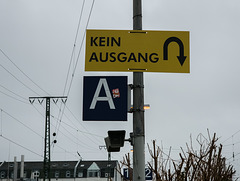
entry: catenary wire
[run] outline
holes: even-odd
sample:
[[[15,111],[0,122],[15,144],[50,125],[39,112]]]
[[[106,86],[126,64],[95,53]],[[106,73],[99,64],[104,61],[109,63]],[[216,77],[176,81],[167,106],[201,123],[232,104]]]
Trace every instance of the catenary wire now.
[[[228,138],[221,143],[223,143],[227,141],[240,132],[240,130],[237,131]]]
[[[0,85],[2,88],[10,92],[20,98],[24,100],[24,101],[28,100],[26,98],[10,90],[2,85]]]
[[[29,104],[27,100],[28,99],[26,99],[10,90],[5,87],[1,85],[0,85],[1,87],[15,95],[21,98],[22,99],[26,100],[26,102],[5,93],[1,91],[0,92],[5,95],[13,99],[21,102],[27,104]],[[14,64],[14,66],[18,68],[18,70],[22,72],[27,78],[31,80],[31,82],[32,82],[40,88],[40,86],[39,86],[23,72],[9,57],[10,56],[7,56],[5,52],[1,51],[3,50],[1,48],[0,50],[9,61]],[[37,94],[35,91],[34,91],[21,81],[14,75],[8,70],[4,67],[1,64],[2,68],[3,68],[17,80],[21,83],[26,87],[28,88]],[[5,111],[3,112],[7,114],[10,116],[26,127],[32,131],[35,131],[33,130],[29,127],[24,124],[17,119],[12,116]],[[46,93],[47,92],[42,89],[40,90],[42,90]],[[38,111],[36,107],[34,107],[37,111]],[[42,137],[42,136],[38,134],[38,135]]]
[[[0,64],[1,67],[7,72],[15,79],[27,88],[36,94],[39,95],[38,93],[24,83],[20,80],[7,69],[2,65]]]
[[[104,138],[104,137],[99,135],[87,132],[82,131],[78,129],[77,128],[72,126],[68,124],[63,121],[62,122],[62,123],[75,130],[76,131],[86,134],[92,135],[92,136]]]
[[[72,134],[74,133],[72,133],[66,128],[62,126],[61,128],[63,128],[68,134],[69,132],[69,136],[70,135],[78,141],[80,141],[83,145],[84,147],[94,149],[96,148],[87,145],[83,142],[78,139],[75,135]],[[62,132],[61,131],[62,134],[68,138],[69,138],[69,141],[70,139],[73,143],[78,144],[77,142],[73,141],[73,139],[68,137],[67,135]]]
[[[3,91],[0,91],[1,93],[13,99],[21,102],[25,104],[28,104],[28,102],[25,102],[19,99],[7,94],[8,93],[4,93]]]
[[[0,49],[2,53],[15,67],[23,74],[33,83],[43,91],[49,95],[48,93],[39,86],[28,76],[11,60],[2,49]],[[29,88],[27,85],[22,82],[15,76],[9,71],[2,66],[5,70],[9,73],[17,80],[23,84],[24,86]],[[92,11],[93,6],[94,2],[93,0],[92,8],[91,9],[91,13]],[[74,71],[75,72],[77,64],[76,63]],[[38,95],[40,95],[36,93],[36,92],[31,89],[29,90],[31,90]],[[11,96],[10,96],[11,98],[15,99],[17,98],[15,98]],[[89,21],[90,16],[89,14],[88,23]],[[38,111],[36,107],[34,107],[37,111]],[[80,16],[81,18],[82,14],[82,12]],[[79,26],[78,24],[78,28],[79,30]],[[74,72],[73,74],[74,77]],[[70,87],[69,90],[70,92]],[[7,96],[9,96],[8,94]],[[20,99],[19,101],[21,101]],[[85,3],[85,0],[84,1]],[[83,6],[82,7],[83,9]],[[77,38],[77,35],[76,36]]]
[[[22,144],[17,143],[6,137],[2,135],[0,135],[0,137],[1,137],[10,142],[28,151],[43,158],[43,156],[42,155],[35,152],[26,147],[21,145]]]
[[[88,147],[85,146],[86,144],[80,141],[82,143],[84,144],[81,144],[77,142],[73,141],[73,139],[69,137],[69,136],[65,134],[61,131],[59,131],[63,136],[64,134],[65,139],[66,138],[73,143],[77,145],[82,147],[82,145],[87,148],[94,149],[95,151],[95,148],[91,147],[88,146]],[[70,135],[74,136],[75,138],[75,139],[79,141],[78,137],[77,139],[76,136],[72,135],[72,133],[70,133],[65,127],[64,130],[66,130],[69,134]],[[35,108],[40,115],[43,117],[45,116],[39,111],[38,111],[39,110]],[[56,120],[56,119],[52,114],[51,116],[52,118]],[[51,146],[54,148],[55,145],[52,144]],[[60,149],[64,149],[66,153],[67,150],[63,148]],[[54,126],[53,123],[49,123],[53,126]],[[59,147],[58,143],[56,146]],[[53,153],[53,148],[52,151]]]
[[[35,131],[30,127],[25,124],[18,119],[13,116],[7,112],[2,109],[1,110],[1,111],[16,121],[21,124],[25,127],[30,130],[34,133],[39,136],[43,139],[44,139],[40,134]]]
[[[43,89],[36,83],[25,73],[15,64],[17,63],[14,63],[12,59],[0,48],[1,53],[16,67],[24,76],[28,78],[31,82],[45,93],[48,95],[50,94],[48,93]]]
[[[65,93],[67,86],[68,78],[70,73],[70,69],[72,64],[72,62],[74,58],[74,54],[76,46],[76,43],[78,36],[80,25],[82,19],[83,9],[85,4],[85,0],[84,0],[82,6],[80,14],[77,28],[75,37],[74,44],[72,51],[69,65],[66,79],[64,88],[63,95],[65,95]]]
[[[67,75],[64,87],[63,95],[65,95],[66,90],[68,81],[68,79],[70,72],[71,67],[74,57],[75,50],[76,46],[76,43],[78,36],[80,25],[82,18],[83,11],[85,3],[85,0],[84,0],[82,4],[82,8],[81,9],[79,18],[78,23],[78,24],[75,37],[74,43],[72,51],[69,65],[67,73]],[[58,116],[58,119],[60,119],[62,106],[63,104],[61,103]],[[56,128],[58,127],[57,125]],[[58,125],[58,122],[57,123]]]
[[[76,117],[71,111],[68,107],[69,106],[66,106],[67,110],[72,114],[74,118],[77,122],[78,123],[79,123],[81,127],[85,129],[86,130],[85,134],[86,133],[90,135],[94,135],[95,134],[90,133],[83,124],[80,123],[80,122]],[[100,144],[98,143],[97,143],[92,139],[86,135],[84,134],[87,138],[95,144]],[[76,128],[79,126],[77,126],[72,122],[70,118],[68,118],[65,114],[65,116]],[[97,137],[101,137],[101,138],[103,137],[99,135],[95,135],[96,138]]]
[[[70,82],[69,87],[67,93],[67,98],[69,95],[72,84],[74,76],[76,69],[79,59],[80,55],[83,45],[84,39],[86,32],[86,30],[88,26],[92,12],[95,0],[93,0],[92,3],[90,11],[88,17],[84,33],[81,43],[77,58],[74,68]],[[59,130],[61,122],[63,116],[63,112],[64,112],[66,106],[63,106],[63,108],[59,123],[57,130]]]
[[[95,150],[95,148],[94,147],[86,146],[86,143],[84,143],[80,141],[77,137],[70,132],[70,131],[69,132],[68,129],[62,126],[63,129],[69,134],[67,135],[63,131],[59,130],[59,132],[63,135],[64,135],[65,138],[66,138],[73,143],[79,146],[81,146],[84,145],[84,147],[86,147],[86,148],[94,149]],[[44,115],[42,113],[35,108],[41,116],[44,117]],[[78,142],[74,141],[71,137],[67,136],[70,135],[70,136],[73,136]],[[51,113],[51,116],[53,119],[57,120],[57,118],[54,117]],[[52,122],[50,122],[51,125],[54,126],[54,124]],[[55,145],[52,145],[52,147],[54,148],[53,146]],[[79,143],[79,141],[81,142]],[[81,145],[80,143],[82,143]],[[87,133],[90,134],[90,133]],[[58,135],[58,134],[57,135]]]

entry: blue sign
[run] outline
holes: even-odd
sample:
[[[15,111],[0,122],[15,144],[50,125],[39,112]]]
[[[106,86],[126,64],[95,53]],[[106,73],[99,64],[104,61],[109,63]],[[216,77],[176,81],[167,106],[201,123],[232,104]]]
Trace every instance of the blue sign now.
[[[83,85],[83,120],[86,121],[127,121],[127,86],[127,76],[84,76]]]
[[[152,178],[152,170],[148,168],[145,168],[145,180],[152,180],[153,176]],[[130,174],[131,174],[133,173],[129,173],[129,169],[128,168],[124,168],[123,171],[124,178],[128,180],[130,179]]]

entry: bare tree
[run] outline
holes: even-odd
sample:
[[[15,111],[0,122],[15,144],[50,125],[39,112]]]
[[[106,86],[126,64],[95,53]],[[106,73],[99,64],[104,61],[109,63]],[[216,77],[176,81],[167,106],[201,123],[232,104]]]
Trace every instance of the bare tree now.
[[[155,140],[152,141],[152,149],[148,143],[148,148],[152,161],[148,162],[148,166],[154,174],[153,180],[158,181],[232,181],[235,171],[232,165],[227,165],[225,161],[226,160],[222,155],[222,145],[217,146],[218,139],[215,134],[211,137],[208,131],[208,139],[201,134],[199,134],[196,140],[200,148],[196,151],[193,147],[191,135],[190,138],[190,144],[186,144],[187,150],[185,152],[183,148],[180,149],[183,150],[179,154],[180,159],[178,161],[170,159],[171,148],[169,149],[169,153],[165,154],[161,148],[157,146]],[[128,169],[129,177],[128,181],[132,181],[132,175],[133,171],[131,165],[130,153],[128,153],[123,157],[123,161],[121,161],[118,172],[122,175],[123,180],[126,180],[121,171],[123,167]]]
[[[163,152],[156,144],[154,139],[153,143],[153,149],[148,145],[149,152],[151,156],[153,161],[152,163],[148,162],[149,169],[151,169],[155,176],[154,180],[159,181],[173,181],[171,180],[178,181],[231,181],[235,172],[232,165],[226,166],[225,159],[222,155],[222,145],[218,146],[216,145],[217,139],[215,133],[211,139],[208,131],[208,139],[199,134],[197,141],[200,147],[198,151],[194,151],[192,144],[192,140],[190,145],[187,144],[187,151],[185,151],[181,148],[183,152],[179,154],[180,158],[179,162],[173,160],[172,159],[170,163],[170,151],[165,160],[163,157]],[[173,164],[173,168],[167,168],[167,163],[168,165],[171,163]]]

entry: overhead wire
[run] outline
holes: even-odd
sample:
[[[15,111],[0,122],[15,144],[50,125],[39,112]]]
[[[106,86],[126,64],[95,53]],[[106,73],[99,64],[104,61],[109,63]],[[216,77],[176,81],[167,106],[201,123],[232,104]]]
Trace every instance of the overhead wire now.
[[[69,86],[67,93],[67,97],[68,97],[70,92],[73,80],[75,74],[76,68],[77,67],[80,55],[83,45],[84,39],[86,32],[86,30],[88,26],[92,12],[95,1],[96,0],[93,0],[92,3],[90,11],[88,17],[84,32],[80,46],[80,47],[76,61],[75,66],[74,65],[72,76],[70,81]],[[64,114],[61,114],[61,118],[59,119],[61,120],[63,115]],[[63,107],[63,111],[64,113],[65,106]],[[60,121],[59,125],[60,127],[60,123],[62,122]],[[80,17],[82,17],[81,15]]]
[[[75,155],[77,154],[74,154],[71,152],[63,148],[58,145],[55,146],[59,148],[62,150],[66,153],[68,153],[77,158],[79,158]]]
[[[44,139],[41,135],[30,127],[25,124],[18,119],[13,116],[9,113],[5,111],[2,109],[1,108],[2,113],[4,113],[19,123],[34,133],[43,139]]]
[[[15,142],[12,140],[2,135],[0,135],[0,137],[1,137],[10,142],[28,151],[43,158],[43,156],[41,154],[37,153],[34,151],[33,151],[30,149],[16,142]]]
[[[14,66],[26,77],[35,85],[44,92],[49,95],[48,93],[37,84],[25,73],[19,68],[5,52],[1,49],[0,50],[1,52]],[[73,80],[74,75],[75,73],[79,58],[80,53],[82,49],[84,38],[86,31],[85,29],[85,31],[83,37],[78,55],[77,60],[74,66],[73,65],[74,69],[72,75],[72,76],[68,90],[67,95],[69,95]],[[69,66],[70,67],[71,67],[72,62],[74,53],[75,51],[76,43],[78,35],[80,24],[82,17],[85,0],[83,2],[82,10],[80,14],[79,23],[78,22],[77,32],[75,38],[73,52],[72,50],[71,62]],[[19,82],[36,94],[39,95],[39,94],[24,83],[19,79],[10,71],[2,65],[0,65],[5,71],[6,71]],[[93,8],[95,0],[93,0],[87,22],[86,28],[88,27],[89,22],[90,18]],[[69,67],[67,78],[66,81],[64,88],[64,93],[66,92],[67,88],[68,77],[70,72],[70,69]],[[1,92],[9,97],[22,102],[24,103],[28,102],[21,101],[21,100],[16,98],[1,91]],[[9,90],[8,91],[19,97],[24,98]],[[87,136],[85,134],[94,135],[89,132],[83,132],[86,133],[83,135]],[[63,110],[60,109],[60,112],[64,113],[64,107]],[[41,114],[35,106],[33,107]],[[94,142],[90,137],[88,137],[90,140]],[[63,115],[63,114],[61,116],[60,123]],[[85,127],[84,129],[88,131]],[[6,90],[8,89],[4,87]],[[77,130],[81,132],[83,131]],[[95,136],[97,136],[96,134]],[[72,112],[71,113],[72,115]],[[60,125],[59,126],[60,128]],[[59,128],[58,129],[59,131]]]
[[[71,142],[79,146],[87,148],[93,149],[95,150],[96,148],[86,145],[87,144],[79,140],[79,138],[72,134],[68,129],[63,126],[61,127],[69,134],[65,134],[63,131],[59,130],[59,134],[60,133]],[[58,119],[53,115],[51,113],[50,117],[56,120]],[[41,112],[36,109],[41,116],[44,117],[44,116]],[[54,148],[55,145],[53,144],[52,143],[51,147]],[[49,123],[53,126],[55,125],[51,122]],[[74,142],[73,138],[76,138],[74,139],[78,141],[75,141]],[[71,137],[68,136],[70,135]],[[80,142],[81,144],[78,143]],[[53,151],[53,149],[51,150]]]
[[[79,125],[87,131],[85,132],[84,133],[87,133],[83,135],[86,136],[89,140],[95,144],[99,144],[100,143],[96,143],[96,141],[92,139],[92,138],[87,136],[86,134],[91,135],[93,136],[94,135],[94,137],[101,137],[101,138],[103,137],[99,135],[95,135],[91,133],[90,133],[84,125],[82,124],[81,123],[72,112],[68,107],[67,105],[66,107],[67,109],[72,115],[77,122],[77,123],[81,124]],[[65,115],[66,118],[77,128],[79,127],[77,126],[72,122],[70,118],[69,118]],[[78,128],[77,130],[78,130],[83,133],[84,131],[80,131]]]
[[[78,24],[75,37],[74,42],[73,48],[72,51],[69,65],[67,73],[67,76],[65,82],[63,93],[64,96],[66,91],[68,80],[68,79],[70,72],[71,66],[74,59],[75,50],[76,46],[76,43],[78,36],[80,25],[82,19],[83,9],[85,4],[85,0],[84,0],[82,4],[82,8],[81,9],[79,18],[78,23]],[[59,110],[58,118],[60,121],[60,117],[62,117],[63,111],[61,110],[62,108],[63,103],[62,105],[61,103]],[[61,123],[57,122],[56,128],[57,130],[58,124],[59,124]],[[72,76],[74,76],[73,73]]]
[[[90,11],[88,17],[84,32],[84,34],[81,42],[80,47],[77,58],[73,71],[72,76],[70,81],[68,90],[66,95],[67,95],[68,98],[70,92],[73,80],[75,74],[76,68],[77,67],[80,55],[83,45],[84,39],[86,32],[86,30],[88,26],[92,12],[95,1],[96,0],[93,0],[92,3]],[[56,131],[57,133],[60,128],[61,122],[63,115],[63,113],[65,109],[66,105],[64,106],[63,107],[63,108],[61,116],[59,120],[60,120],[57,127],[57,131]],[[83,15],[80,15],[80,19],[82,16]],[[64,92],[66,91],[65,89]],[[80,23],[80,20],[79,21]]]
[[[25,104],[28,104],[28,102],[25,102],[19,99],[7,94],[8,93],[4,93],[4,92],[0,90],[1,93],[13,99],[21,102]]]
[[[14,95],[20,98],[17,98],[4,92],[0,90],[1,93],[13,99],[21,102],[25,104],[29,104],[27,100],[28,99],[26,99],[20,95],[12,91],[1,85],[0,86],[1,87]]]
[[[65,123],[67,122],[62,121],[62,123],[73,129],[75,129],[75,130],[85,134],[87,134],[97,137],[105,138],[104,137],[99,135],[88,132],[82,131],[78,129],[76,128],[78,127],[74,127],[69,124]]]
[[[59,130],[59,131],[71,141],[76,144],[78,144],[78,142],[73,141],[73,139],[72,138],[76,138],[75,139],[83,144],[82,146],[88,148],[86,147],[94,149],[96,148],[86,145],[86,143],[84,142],[79,140],[79,138],[77,137],[71,132],[66,128],[65,127],[61,127],[68,133],[70,133],[68,134],[72,136],[71,138],[68,136]],[[57,119],[55,117],[52,118]],[[76,129],[73,130],[78,131]]]
[[[0,137],[1,137],[10,142],[13,143],[18,146],[36,155],[43,157],[43,156],[39,154],[24,146],[10,139],[3,135],[3,129],[2,124],[3,120],[2,119],[3,113],[7,115],[22,125],[34,133],[38,136],[39,136],[43,139],[44,139],[41,135],[31,128],[22,122],[21,121],[10,114],[2,109],[1,110],[1,132]]]
[[[79,18],[77,28],[75,37],[74,42],[73,48],[72,51],[69,65],[67,73],[67,76],[65,82],[63,93],[64,96],[66,91],[66,90],[69,76],[72,63],[74,59],[74,57],[76,45],[77,40],[79,32],[80,25],[82,18],[83,11],[85,3],[85,0],[83,0],[82,7],[81,9]],[[58,119],[62,120],[59,118],[63,116],[61,114],[64,110],[62,111],[61,109],[63,104],[61,103],[59,111],[58,118]],[[59,123],[57,122],[56,128],[57,128]],[[74,76],[73,73],[72,76]]]
[[[73,48],[72,51],[69,65],[67,73],[67,76],[65,82],[63,93],[64,96],[66,91],[68,80],[68,79],[70,72],[71,66],[74,59],[74,57],[76,45],[77,40],[79,32],[80,25],[82,18],[83,11],[85,3],[85,0],[84,0],[82,4],[82,8],[81,9],[79,18],[78,23],[78,24],[75,37],[74,42]],[[60,106],[60,108],[58,118],[60,118],[61,114],[62,110],[61,112],[62,103]],[[73,73],[72,76],[74,76]]]
[[[240,130],[237,131],[228,138],[223,141],[222,143],[226,142],[227,141],[237,134],[240,133]]]
[[[74,45],[72,51],[69,65],[66,79],[64,87],[63,95],[65,95],[65,93],[67,86],[68,78],[70,73],[70,69],[72,64],[72,62],[74,58],[74,54],[76,46],[76,42],[78,37],[80,25],[82,19],[83,9],[85,4],[85,0],[84,0],[82,6],[80,14],[77,28],[75,37],[74,41]]]
[[[34,93],[38,95],[40,95],[38,93],[24,83],[20,80],[7,69],[1,64],[0,65],[6,72],[7,72],[15,79],[23,85],[28,89]]]
[[[1,53],[18,69],[21,73],[35,85],[44,92],[48,95],[50,94],[43,89],[35,82],[23,71],[19,68],[19,66],[15,63],[14,62],[4,51],[0,48]],[[0,85],[2,88],[10,92],[16,96],[24,100],[25,101],[23,101],[5,93],[1,91],[0,92],[9,97],[11,97],[11,98],[24,103],[27,104],[29,104],[28,99],[27,99],[24,97],[10,90],[2,85]],[[8,70],[1,65],[8,73],[21,83],[26,87],[36,94],[39,95],[39,94],[25,84],[21,81]],[[34,105],[34,108],[38,111],[36,107]]]
[[[1,110],[1,136],[7,140],[13,143],[17,143],[2,135],[2,114],[4,113],[13,119],[21,124],[25,127],[33,132],[44,140],[44,139],[41,135],[25,124],[21,121],[10,114],[2,109]],[[67,135],[60,131],[60,132],[72,142],[76,144],[79,144],[77,143],[76,142],[71,139],[73,138],[69,138],[68,135]],[[36,153],[25,147],[19,144],[16,145],[23,147],[21,148],[23,148],[36,154]],[[82,142],[83,144],[80,146],[83,147],[90,148],[96,150],[95,148],[91,147],[86,147],[86,144]],[[73,134],[68,131],[66,132],[70,133],[71,135]],[[76,136],[75,138],[77,139]],[[66,149],[65,151],[67,151]]]
[[[25,76],[33,83],[44,92],[49,95],[45,90],[44,90],[37,84],[25,73],[16,65],[2,49],[0,49],[1,52],[13,65]],[[12,91],[1,85],[0,85],[1,87],[10,92],[16,96],[19,97],[25,101],[23,101],[6,93],[2,91],[0,91],[3,94],[11,98],[24,103],[27,104],[29,104],[27,100],[23,97],[17,94]],[[21,124],[23,125],[35,133],[43,139],[44,139],[41,135],[37,133],[32,129],[14,117],[9,114],[5,111],[1,110],[1,112],[3,112],[17,121]],[[14,75],[11,72],[1,65],[3,68],[17,80],[21,83],[26,87],[28,88],[38,95],[40,95],[34,91],[21,81]],[[34,105],[33,107],[42,115]],[[1,132],[2,135],[2,130]],[[2,127],[0,128],[2,129]]]
[[[6,90],[10,92],[20,98],[24,100],[24,101],[28,100],[26,98],[10,90],[4,86],[0,84],[1,87]]]
[[[96,150],[96,148],[85,145],[87,144],[83,142],[78,139],[78,137],[77,137],[70,132],[67,128],[61,127],[69,134],[65,134],[63,131],[59,130],[59,134],[60,133],[71,142],[81,147],[84,147],[89,149]],[[58,144],[52,144],[51,147],[54,148],[54,146],[60,147],[59,146]],[[50,117],[56,120],[58,119],[56,118],[55,118],[51,113]],[[44,117],[44,116],[41,112],[36,109],[41,116]],[[50,121],[51,126],[53,126],[55,125],[51,122]],[[78,141],[75,141],[73,140],[73,136],[76,140]],[[80,141],[81,144],[78,143],[80,142],[76,142],[79,141]],[[69,135],[72,136],[72,137],[69,137]],[[52,151],[53,153],[53,148]]]
[[[235,142],[230,144],[222,145],[224,146],[227,147],[225,146],[230,146],[235,145],[240,143],[240,141]]]
[[[1,53],[16,67],[23,75],[27,78],[36,86],[41,90],[48,95],[50,94],[48,93],[43,89],[36,83],[23,71],[16,65],[17,64],[13,62],[15,61],[11,61],[13,60],[0,48]]]

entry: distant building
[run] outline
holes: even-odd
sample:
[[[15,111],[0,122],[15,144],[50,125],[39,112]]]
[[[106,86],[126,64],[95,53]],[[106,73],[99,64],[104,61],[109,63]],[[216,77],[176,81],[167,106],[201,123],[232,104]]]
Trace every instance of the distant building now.
[[[110,173],[111,181],[121,181],[121,175],[117,172],[116,168],[118,167],[117,161],[60,161],[51,161],[51,167],[50,172],[52,181],[90,181],[88,180],[95,181],[107,181]],[[14,177],[14,162],[4,162],[0,163],[0,181],[16,181],[14,178],[17,178],[17,180],[30,181],[43,181],[43,162],[37,161],[33,161],[31,162],[24,162],[23,178],[20,177],[21,162],[17,162],[17,176],[18,177]]]

